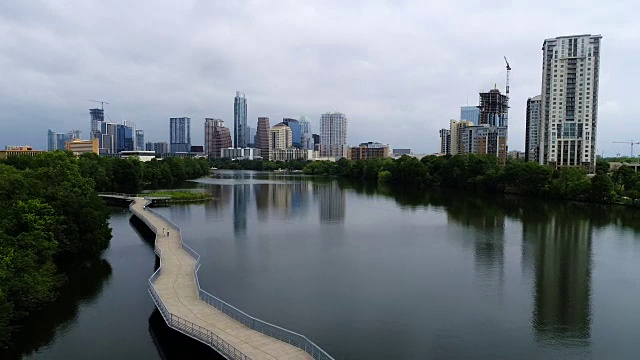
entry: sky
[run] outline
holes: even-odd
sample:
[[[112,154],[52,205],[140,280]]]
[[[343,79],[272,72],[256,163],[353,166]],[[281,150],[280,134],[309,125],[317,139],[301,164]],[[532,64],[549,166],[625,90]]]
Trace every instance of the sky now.
[[[273,126],[283,118],[306,116],[317,133],[321,113],[339,111],[348,115],[348,144],[377,140],[396,148],[411,148],[414,153],[433,153],[439,151],[439,128],[448,128],[449,119],[458,119],[460,105],[478,105],[478,93],[497,87],[503,91],[507,75],[503,55],[512,64],[508,150],[524,150],[524,134],[527,98],[540,94],[543,40],[552,37],[579,34],[602,34],[598,136],[598,152],[610,156],[629,154],[630,146],[612,141],[640,141],[639,126],[640,104],[633,89],[640,80],[640,25],[634,10],[637,0],[621,1],[460,1],[348,0],[295,1],[203,0],[159,1],[28,0],[0,2],[0,145],[30,145],[45,149],[47,129],[62,132],[75,128],[89,136],[91,100],[106,100],[105,111],[111,121],[129,120],[145,131],[145,141],[168,141],[169,117],[191,117],[192,145],[203,145],[204,117],[222,118],[233,129],[233,99],[237,90],[246,93],[248,107],[248,125],[255,128],[258,116],[268,116]]]

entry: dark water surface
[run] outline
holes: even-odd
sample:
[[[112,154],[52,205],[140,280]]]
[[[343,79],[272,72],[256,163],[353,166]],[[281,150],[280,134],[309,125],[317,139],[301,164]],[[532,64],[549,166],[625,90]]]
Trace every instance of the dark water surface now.
[[[637,359],[640,316],[640,211],[632,209],[581,204],[544,202],[536,199],[498,196],[479,196],[453,191],[427,193],[362,187],[322,178],[221,171],[218,179],[202,179],[198,186],[218,199],[204,204],[178,205],[158,210],[181,227],[185,241],[201,254],[200,283],[210,292],[254,316],[306,335],[337,359]],[[45,315],[44,324],[31,324],[33,337],[17,342],[18,352],[35,359],[131,359],[186,358],[179,349],[198,349],[198,344],[186,343],[164,326],[146,291],[146,281],[154,267],[154,253],[130,225],[128,214],[114,214],[111,221],[115,237],[103,263],[87,273],[81,285],[56,312]],[[201,349],[189,358],[208,358],[211,353]]]

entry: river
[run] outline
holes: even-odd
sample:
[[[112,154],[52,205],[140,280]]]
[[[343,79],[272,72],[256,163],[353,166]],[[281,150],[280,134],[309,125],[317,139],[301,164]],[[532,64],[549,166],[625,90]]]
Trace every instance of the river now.
[[[337,359],[636,359],[640,315],[635,309],[640,298],[640,211],[628,208],[572,203],[547,202],[530,198],[474,194],[458,191],[415,191],[364,186],[332,179],[239,171],[218,171],[216,177],[200,179],[192,186],[211,193],[216,199],[203,204],[178,205],[157,209],[181,227],[185,241],[201,254],[200,284],[211,293],[256,317],[306,335]],[[152,248],[134,229],[126,212],[114,212],[110,220],[115,236],[103,262],[95,264],[67,286],[64,299],[27,320],[7,359],[181,359],[185,347],[198,352],[190,358],[213,356],[210,350],[165,328],[146,290],[146,281],[156,265]]]

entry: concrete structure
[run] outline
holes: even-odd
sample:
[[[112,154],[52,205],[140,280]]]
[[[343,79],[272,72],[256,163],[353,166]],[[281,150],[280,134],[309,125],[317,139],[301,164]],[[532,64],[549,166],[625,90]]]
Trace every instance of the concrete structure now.
[[[157,157],[155,156],[157,155],[155,151],[123,151],[120,153],[120,157],[125,159],[131,157],[135,157],[139,159],[140,161],[145,162],[149,161]]]
[[[100,155],[113,154],[117,154],[116,142],[117,140],[117,128],[118,124],[109,122],[101,122],[101,131],[99,132],[100,140]]]
[[[292,131],[288,126],[283,123],[275,124],[270,130],[269,135],[269,153],[273,152],[273,150],[278,149],[287,149],[292,147]],[[271,154],[269,156],[269,160],[273,160]]]
[[[300,124],[298,120],[297,119],[287,118],[283,118],[283,119],[282,123],[288,126],[291,128],[292,136],[292,146],[297,148],[301,148],[302,136],[302,129]]]
[[[66,143],[66,150],[72,152],[74,156],[79,156],[85,153],[92,153],[99,154],[99,139],[93,138],[89,140],[74,139],[71,141]]]
[[[278,161],[301,160],[314,160],[318,156],[318,152],[311,150],[307,150],[290,147],[286,149],[272,149],[270,153],[271,159],[273,161]]]
[[[508,127],[508,97],[500,93],[499,89],[493,89],[488,92],[480,93],[480,104],[479,108],[480,114],[478,125],[485,125],[504,127]]]
[[[223,158],[229,158],[233,160],[255,160],[262,159],[261,153],[260,149],[252,148],[238,148],[230,147],[222,149],[221,156]]]
[[[542,117],[541,116],[541,96],[539,95],[528,99],[527,102],[525,135],[525,161],[539,162],[539,157],[540,129]]]
[[[270,121],[268,117],[259,117],[257,123],[257,129],[255,139],[255,147],[261,150],[261,153],[264,159],[270,159],[269,155],[270,147],[269,143],[270,125]]]
[[[513,151],[509,151],[507,156],[509,160],[525,160],[525,152],[520,151],[516,150],[511,150]]]
[[[157,154],[164,154],[169,153],[169,144],[165,142],[147,142],[145,147],[145,151],[152,151],[156,153]]]
[[[393,156],[397,156],[408,155],[412,154],[411,149],[403,148],[396,148],[398,149],[393,149]]]
[[[182,242],[181,232],[178,227],[146,206],[150,201],[135,197],[129,208],[135,217],[143,222],[155,235],[155,252],[160,258],[160,267],[151,277],[148,284],[149,292],[160,313],[168,326],[210,346],[224,357],[230,359],[246,360],[250,359],[289,360],[304,359],[333,360],[333,358],[311,341],[305,337],[250,316],[205,291],[199,286],[198,273],[200,258],[198,254]]]
[[[170,118],[170,150],[172,153],[183,152],[189,152],[191,147],[190,128],[190,117],[181,117],[179,118]]]
[[[104,109],[95,108],[90,110],[90,118],[91,116],[90,125],[90,138],[96,138],[100,139],[101,137],[102,124],[104,121]]]
[[[496,156],[500,164],[506,164],[507,156],[507,128],[500,126],[493,126],[486,124],[477,126],[466,126],[458,131],[461,135],[460,148],[460,154],[486,154]]]
[[[351,160],[362,160],[378,158],[386,158],[390,156],[390,150],[389,145],[383,144],[376,142],[368,142],[366,143],[362,143],[357,147],[350,147],[348,150],[348,158]]]
[[[629,167],[630,168],[636,172],[640,169],[640,163],[613,162],[609,162],[609,166],[610,166],[609,170],[611,171],[615,171],[619,169],[620,167],[625,166]]]
[[[246,139],[247,117],[247,103],[246,98],[244,93],[237,91],[234,100],[234,137],[233,146],[237,148],[242,148],[247,147],[248,140]]]
[[[479,123],[480,114],[480,110],[478,106],[462,106],[460,112],[460,119],[472,122],[474,125],[478,125]]]
[[[451,130],[449,129],[442,129],[439,131],[440,139],[440,153],[446,155],[450,155],[451,153]]]
[[[321,115],[320,124],[320,157],[333,157],[339,159],[347,156],[348,145],[347,144],[347,127],[348,123],[347,118],[344,114],[339,112],[327,113]]]
[[[211,158],[220,158],[222,155],[221,149],[228,148],[233,147],[230,131],[227,127],[224,126],[224,121],[219,119],[207,118],[205,120],[205,142],[204,151],[205,155]]]
[[[5,146],[5,150],[0,150],[0,159],[5,159],[11,156],[34,156],[45,152],[41,150],[35,150],[33,146]]]
[[[584,34],[586,35],[563,36],[544,40],[543,46],[543,63],[541,101],[542,113],[539,163],[555,167],[582,167],[591,173],[595,173],[596,155],[596,141],[598,106],[601,35]]]
[[[450,155],[458,155],[462,153],[462,148],[463,146],[462,142],[463,128],[470,126],[474,126],[473,122],[468,121],[464,120],[450,120]]]

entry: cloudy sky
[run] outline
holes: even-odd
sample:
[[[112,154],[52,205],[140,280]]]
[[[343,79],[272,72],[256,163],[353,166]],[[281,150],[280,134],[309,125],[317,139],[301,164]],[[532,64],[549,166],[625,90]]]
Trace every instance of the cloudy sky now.
[[[62,132],[77,127],[88,137],[90,100],[107,100],[106,113],[112,121],[131,120],[146,132],[146,141],[168,141],[168,118],[176,115],[192,117],[192,144],[202,145],[204,117],[222,118],[232,128],[233,98],[237,90],[247,93],[249,125],[254,126],[258,116],[269,116],[273,123],[284,117],[308,116],[316,132],[321,112],[340,111],[349,117],[349,142],[378,141],[420,152],[437,152],[439,144],[438,130],[459,116],[460,105],[477,105],[479,91],[505,86],[504,54],[512,65],[509,148],[523,150],[526,98],[540,94],[543,40],[550,37],[587,33],[603,35],[602,46],[598,147],[608,156],[629,153],[629,146],[611,141],[640,140],[638,120],[640,104],[632,90],[639,80],[640,27],[635,10],[636,1],[533,1],[528,4],[501,0],[429,1],[358,1],[294,1],[190,0],[174,1],[8,0],[0,3],[0,146],[29,144],[45,149],[47,128]]]

